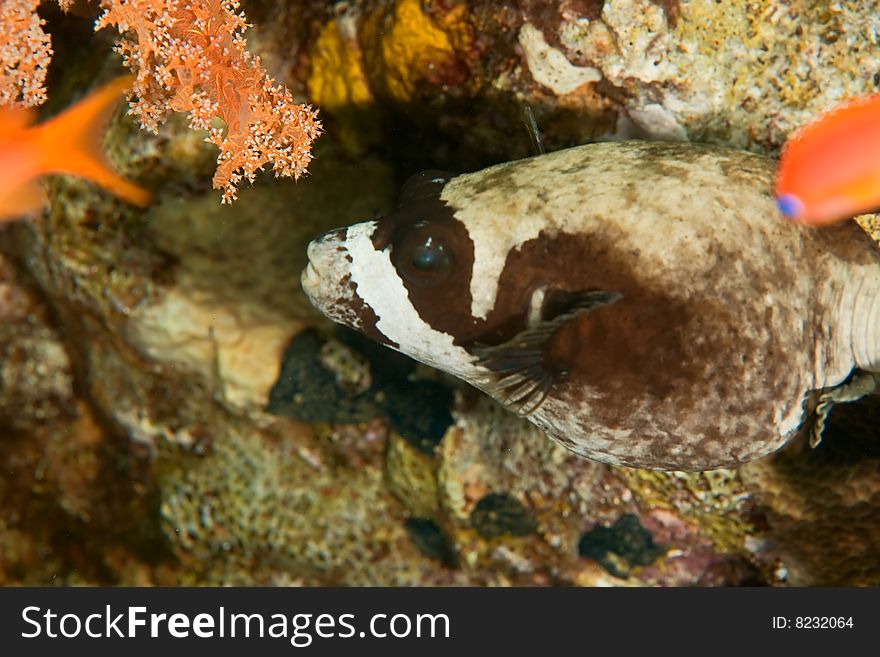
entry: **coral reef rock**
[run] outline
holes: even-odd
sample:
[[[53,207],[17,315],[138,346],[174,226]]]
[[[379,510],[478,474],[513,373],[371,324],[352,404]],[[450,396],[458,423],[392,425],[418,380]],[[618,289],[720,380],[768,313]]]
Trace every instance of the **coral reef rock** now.
[[[261,176],[231,206],[221,206],[210,184],[218,151],[179,114],[148,135],[120,108],[106,135],[107,157],[120,173],[153,191],[156,203],[144,210],[131,208],[79,179],[52,178],[47,213],[3,228],[0,244],[0,466],[0,584],[687,585],[880,584],[880,505],[876,400],[836,407],[819,448],[799,445],[745,468],[698,473],[656,472],[611,467],[576,457],[468,386],[338,332],[313,310],[298,286],[309,240],[325,231],[388,211],[403,179],[423,168],[468,171],[531,154],[533,137],[549,151],[593,140],[635,136],[706,141],[774,154],[794,127],[844,98],[876,90],[875,39],[880,23],[875,3],[576,1],[352,0],[348,2],[248,2],[248,43],[273,77],[320,110],[326,133],[316,144],[310,175],[296,182]],[[124,69],[108,35],[93,33],[94,2],[72,14],[47,13],[57,55],[46,87],[52,113]],[[535,119],[537,134],[522,125],[525,106]]]

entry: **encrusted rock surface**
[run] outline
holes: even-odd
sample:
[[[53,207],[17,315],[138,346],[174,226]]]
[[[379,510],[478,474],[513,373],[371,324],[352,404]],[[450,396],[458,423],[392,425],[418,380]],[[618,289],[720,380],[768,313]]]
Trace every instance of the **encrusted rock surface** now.
[[[814,451],[800,445],[736,471],[665,473],[611,467],[577,458],[474,390],[331,327],[313,311],[298,287],[308,241],[322,232],[390,208],[401,180],[421,167],[461,170],[531,153],[521,107],[531,106],[546,149],[625,135],[708,141],[775,153],[793,127],[848,95],[875,90],[877,15],[869,3],[672,2],[492,2],[356,0],[344,4],[250,2],[254,47],[279,77],[323,108],[327,135],[319,141],[309,177],[297,183],[261,178],[230,207],[219,205],[209,183],[215,153],[177,119],[148,137],[120,113],[108,133],[108,155],[124,173],[154,189],[157,202],[145,211],[135,210],[74,179],[54,180],[46,216],[4,229],[0,267],[0,402],[0,524],[0,583],[239,584],[717,585],[728,584],[880,584],[880,480],[876,402],[836,408],[823,444]],[[113,57],[57,72],[63,90],[115,72],[119,62]]]
[[[423,127],[428,120],[446,140],[431,152],[434,167],[445,154],[454,166],[468,168],[468,154],[475,150],[503,160],[528,154],[529,141],[520,121],[522,105],[532,106],[548,149],[555,149],[592,139],[627,137],[703,141],[775,153],[792,129],[847,97],[878,91],[875,38],[880,18],[871,2],[726,2],[666,0],[567,0],[551,3],[517,0],[509,2],[420,2],[416,0],[362,0],[338,5],[334,15],[318,15],[307,90],[348,133],[369,108],[405,110],[420,107],[413,120]]]

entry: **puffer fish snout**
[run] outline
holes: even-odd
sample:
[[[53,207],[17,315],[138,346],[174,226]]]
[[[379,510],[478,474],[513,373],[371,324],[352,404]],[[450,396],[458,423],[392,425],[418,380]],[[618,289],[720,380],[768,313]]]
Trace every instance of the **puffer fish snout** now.
[[[308,263],[301,276],[302,289],[308,294],[317,292],[321,279],[321,271],[338,268],[338,258],[333,257],[334,253],[338,255],[345,251],[344,245],[347,228],[338,228],[326,232],[313,240],[307,248]]]
[[[312,304],[331,318],[354,328],[359,328],[352,321],[352,314],[345,310],[344,296],[342,292],[346,291],[346,281],[350,280],[349,266],[351,259],[348,255],[345,244],[347,228],[339,228],[324,233],[309,244],[307,249],[308,263],[301,275],[301,286]],[[353,294],[353,289],[349,295]]]

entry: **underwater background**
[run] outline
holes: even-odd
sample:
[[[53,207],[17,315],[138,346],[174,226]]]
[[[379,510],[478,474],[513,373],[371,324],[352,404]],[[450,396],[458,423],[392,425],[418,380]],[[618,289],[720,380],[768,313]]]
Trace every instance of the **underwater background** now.
[[[285,151],[275,151],[262,175],[218,178],[218,144],[190,126],[193,108],[161,87],[131,116],[122,102],[106,132],[106,154],[117,171],[153,192],[148,208],[130,206],[81,178],[52,177],[45,213],[0,227],[0,585],[699,585],[880,585],[880,409],[876,397],[834,407],[822,442],[815,450],[798,441],[770,457],[729,470],[666,472],[614,467],[577,457],[471,387],[332,324],[313,309],[299,287],[308,243],[320,233],[388,211],[407,177],[424,169],[464,172],[546,151],[607,139],[685,140],[730,146],[776,157],[794,129],[844,100],[880,90],[880,14],[876,2],[660,0],[481,1],[433,0],[243,1],[246,45],[272,80],[317,110],[323,133],[288,168],[297,181],[269,175]],[[95,32],[94,20],[119,2],[23,2],[40,13],[53,50],[40,117],[47,119],[126,70],[113,45],[123,38],[132,68],[154,66],[158,55],[145,52],[149,26],[113,23]],[[229,38],[234,2],[201,3],[216,14],[218,38]],[[146,16],[187,10],[184,1],[139,2]],[[241,83],[242,59],[218,62],[215,74]],[[859,223],[880,240],[880,221],[864,215]],[[233,118],[209,117],[202,127],[220,129]],[[9,40],[13,22],[0,29]]]

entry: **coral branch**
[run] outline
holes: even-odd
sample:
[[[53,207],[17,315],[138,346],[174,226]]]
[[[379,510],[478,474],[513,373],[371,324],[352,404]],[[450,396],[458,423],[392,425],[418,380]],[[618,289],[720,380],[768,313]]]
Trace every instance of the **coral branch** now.
[[[53,53],[50,38],[42,29],[44,22],[35,11],[40,0],[3,0],[0,4],[0,105],[36,106],[46,101],[46,93],[44,84],[48,65]]]
[[[96,23],[96,29],[114,25],[122,36],[116,48],[137,77],[132,91],[137,98],[132,104],[132,111],[145,129],[155,132],[170,112],[189,112],[191,127],[208,131],[207,140],[219,147],[218,167],[213,179],[214,189],[223,189],[223,203],[236,199],[236,186],[244,177],[252,182],[256,173],[271,163],[277,177],[302,175],[311,159],[310,145],[322,130],[314,109],[295,103],[289,90],[273,83],[262,67],[259,58],[247,52],[242,34],[247,25],[236,0],[208,0],[188,2],[180,0],[102,0],[103,13]],[[221,120],[226,128],[217,127],[215,119]]]

